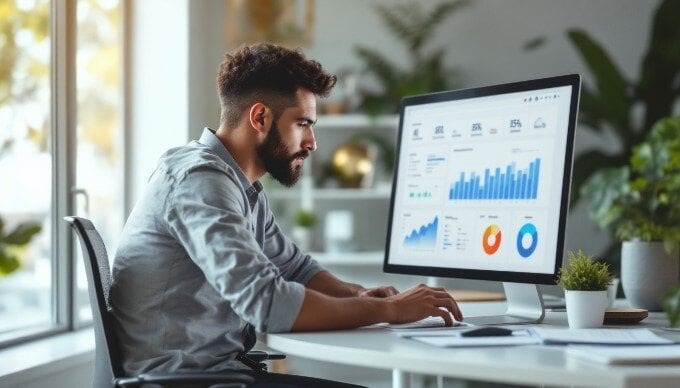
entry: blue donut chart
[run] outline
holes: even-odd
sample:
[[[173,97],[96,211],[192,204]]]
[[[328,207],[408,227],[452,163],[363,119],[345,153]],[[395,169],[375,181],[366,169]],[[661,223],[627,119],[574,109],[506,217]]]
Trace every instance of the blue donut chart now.
[[[525,223],[520,229],[517,236],[517,249],[519,254],[524,258],[529,257],[535,250],[537,246],[538,239],[537,230],[535,226],[530,223]],[[530,245],[527,249],[522,245],[522,241],[525,234],[529,234],[532,240]]]

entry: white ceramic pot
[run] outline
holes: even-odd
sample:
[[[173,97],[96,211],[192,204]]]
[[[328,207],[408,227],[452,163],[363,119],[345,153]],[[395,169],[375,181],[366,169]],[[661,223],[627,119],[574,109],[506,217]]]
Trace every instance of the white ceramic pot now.
[[[665,250],[662,242],[647,242],[632,241],[623,243],[622,248],[621,273],[621,282],[625,296],[631,307],[646,309],[650,311],[661,311],[662,307],[661,300],[661,295],[677,283],[679,278],[680,263],[677,252],[673,257]]]
[[[301,251],[306,252],[310,250],[311,244],[311,230],[308,228],[298,226],[294,226],[292,230],[292,236],[293,240],[297,245]]]
[[[616,299],[616,295],[617,293],[620,280],[619,278],[613,278],[612,280],[612,284],[608,286],[607,290],[608,298],[608,307],[612,307]]]
[[[606,290],[600,291],[586,291],[566,290],[565,295],[567,315],[569,327],[574,329],[583,328],[590,328],[601,327],[603,324],[605,311],[608,305],[608,298]]]

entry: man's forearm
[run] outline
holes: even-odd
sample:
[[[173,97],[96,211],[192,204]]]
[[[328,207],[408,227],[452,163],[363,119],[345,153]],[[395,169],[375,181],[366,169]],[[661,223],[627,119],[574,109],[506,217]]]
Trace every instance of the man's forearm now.
[[[303,305],[292,327],[292,332],[304,331],[349,329],[381,322],[389,321],[390,314],[389,305],[385,299],[352,297],[333,297],[307,288]]]
[[[314,276],[306,285],[306,287],[325,295],[341,298],[346,297],[354,297],[359,295],[365,289],[362,286],[342,281],[327,271],[321,271]]]

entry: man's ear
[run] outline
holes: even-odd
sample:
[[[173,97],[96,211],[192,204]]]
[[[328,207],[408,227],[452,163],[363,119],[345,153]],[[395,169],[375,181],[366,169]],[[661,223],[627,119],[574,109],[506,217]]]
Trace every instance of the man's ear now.
[[[255,130],[264,134],[268,131],[270,125],[268,125],[271,118],[271,111],[267,106],[259,102],[252,105],[249,111],[249,120],[250,124]]]

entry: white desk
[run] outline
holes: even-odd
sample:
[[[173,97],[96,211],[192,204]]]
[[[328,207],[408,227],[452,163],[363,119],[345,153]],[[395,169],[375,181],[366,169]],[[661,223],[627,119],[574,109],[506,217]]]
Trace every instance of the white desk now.
[[[680,367],[676,365],[638,366],[609,366],[584,362],[566,357],[562,346],[524,346],[453,349],[439,348],[400,338],[394,332],[384,329],[358,329],[343,331],[285,334],[267,334],[265,340],[268,346],[275,350],[291,355],[310,358],[321,361],[393,370],[393,387],[409,387],[410,373],[514,384],[616,387],[680,387]],[[483,303],[460,303],[461,309],[466,316],[483,315],[504,311],[504,302],[487,302]],[[547,312],[543,327],[566,327],[566,312]],[[651,313],[648,318],[634,327],[659,327],[667,325],[663,313]]]

